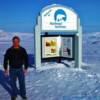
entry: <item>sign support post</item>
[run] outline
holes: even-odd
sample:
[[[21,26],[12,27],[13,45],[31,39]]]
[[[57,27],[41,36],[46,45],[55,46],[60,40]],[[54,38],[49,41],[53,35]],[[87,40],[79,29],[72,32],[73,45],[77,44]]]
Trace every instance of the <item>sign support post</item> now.
[[[82,64],[82,28],[80,24],[80,19],[78,19],[78,32],[75,36],[75,68],[78,68],[76,67],[81,68]]]
[[[41,37],[40,32],[41,34],[40,23],[40,15],[38,18],[38,22],[36,26],[35,27],[35,64],[36,68],[40,68],[41,66]]]

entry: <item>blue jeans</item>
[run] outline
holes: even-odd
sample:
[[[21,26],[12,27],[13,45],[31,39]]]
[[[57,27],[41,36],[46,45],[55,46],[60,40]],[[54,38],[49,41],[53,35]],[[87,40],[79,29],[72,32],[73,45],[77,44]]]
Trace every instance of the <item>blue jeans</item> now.
[[[22,96],[26,96],[26,92],[25,83],[25,78],[24,73],[22,68],[20,69],[10,69],[10,79],[12,91],[11,96],[17,96],[18,94],[18,90],[16,82],[18,78],[19,84],[19,88],[21,97]]]

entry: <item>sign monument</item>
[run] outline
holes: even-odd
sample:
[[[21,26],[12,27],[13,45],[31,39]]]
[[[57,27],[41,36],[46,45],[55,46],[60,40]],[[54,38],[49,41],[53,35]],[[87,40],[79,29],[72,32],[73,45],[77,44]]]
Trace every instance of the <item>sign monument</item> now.
[[[37,19],[37,23],[35,27],[35,64],[36,68],[40,68],[41,67],[42,59],[43,58],[63,57],[65,57],[67,59],[72,57],[75,62],[75,67],[76,67],[80,68],[82,63],[82,28],[81,26],[79,17],[76,12],[72,9],[68,7],[56,4],[52,4],[54,5],[49,5],[43,8],[39,15]],[[57,35],[57,34],[54,36],[45,36],[42,38],[41,39],[41,34],[46,32],[55,33],[61,33],[61,36]],[[42,47],[42,51],[41,49]],[[73,37],[75,38],[72,38]]]

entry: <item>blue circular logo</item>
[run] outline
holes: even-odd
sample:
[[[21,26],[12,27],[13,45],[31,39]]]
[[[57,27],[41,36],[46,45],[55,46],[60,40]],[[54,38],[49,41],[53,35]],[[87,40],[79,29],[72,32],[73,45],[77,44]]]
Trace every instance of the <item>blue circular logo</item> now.
[[[55,21],[58,22],[63,22],[67,20],[67,16],[64,10],[60,9],[59,9],[55,12],[54,17]]]

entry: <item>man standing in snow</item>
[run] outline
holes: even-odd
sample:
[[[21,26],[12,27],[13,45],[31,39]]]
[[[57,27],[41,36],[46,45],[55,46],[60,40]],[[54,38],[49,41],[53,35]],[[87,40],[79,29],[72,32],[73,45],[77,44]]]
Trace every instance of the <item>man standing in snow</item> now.
[[[16,100],[17,94],[18,96],[18,91],[16,83],[17,78],[19,81],[20,94],[23,100],[26,100],[27,99],[26,95],[25,80],[25,74],[27,73],[28,63],[28,56],[26,50],[22,47],[20,45],[20,38],[18,36],[14,36],[16,37],[13,37],[12,42],[13,43],[12,47],[9,48],[6,52],[4,58],[4,69],[5,75],[8,75],[9,73],[10,77],[11,87],[12,87],[11,100]],[[8,64],[9,66],[9,71],[8,68]]]

